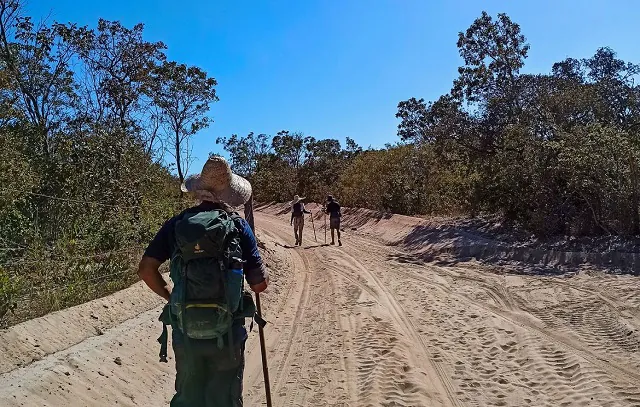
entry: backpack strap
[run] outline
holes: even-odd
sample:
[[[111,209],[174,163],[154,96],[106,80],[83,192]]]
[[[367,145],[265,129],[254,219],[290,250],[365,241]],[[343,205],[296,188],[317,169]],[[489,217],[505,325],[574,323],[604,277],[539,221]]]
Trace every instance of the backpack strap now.
[[[231,219],[236,223],[236,227],[240,226],[239,224],[239,220],[242,219],[244,219],[236,212],[230,212],[228,214],[230,218]],[[238,229],[240,229],[239,227]]]
[[[169,304],[166,304],[163,309],[158,319],[163,324],[163,328],[162,332],[160,336],[157,340],[160,344],[159,361],[163,363],[168,363],[167,357],[168,347],[168,334],[167,325],[171,325],[172,323],[171,313]]]
[[[168,334],[167,325],[163,323],[163,329],[160,337],[156,340],[160,343],[159,362],[166,363],[168,363],[167,357],[168,347]]]
[[[263,328],[267,325],[267,321],[265,320],[256,312],[252,320],[252,325],[254,320],[258,326],[262,328]]]

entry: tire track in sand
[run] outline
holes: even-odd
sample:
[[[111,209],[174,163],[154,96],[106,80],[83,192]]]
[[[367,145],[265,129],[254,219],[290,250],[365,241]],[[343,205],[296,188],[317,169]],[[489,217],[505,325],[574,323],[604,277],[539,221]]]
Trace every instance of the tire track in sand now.
[[[354,257],[347,253],[342,249],[336,248],[334,251],[334,257],[337,261],[341,260],[358,272],[360,276],[364,276],[366,281],[365,285],[371,284],[371,287],[361,287],[373,293],[377,302],[387,309],[390,313],[398,329],[410,338],[414,343],[420,345],[418,350],[421,363],[421,367],[425,369],[429,378],[429,383],[434,386],[432,390],[434,394],[440,394],[444,399],[440,401],[445,405],[456,406],[462,406],[456,396],[456,391],[454,386],[449,377],[442,366],[434,360],[424,340],[418,331],[415,325],[408,316],[401,305],[397,301],[394,296],[379,279],[374,272],[370,270]],[[332,269],[335,271],[339,265]],[[326,258],[329,261],[334,259]]]
[[[288,256],[292,257],[297,270],[295,276],[304,280],[304,285],[297,285],[302,294],[288,302],[290,310],[295,309],[295,314],[291,311],[280,316],[277,321],[286,323],[290,329],[283,330],[279,340],[269,352],[275,362],[273,377],[274,403],[285,406],[312,405],[316,406],[335,405],[351,405],[346,376],[346,367],[340,356],[342,340],[337,308],[335,302],[331,300],[334,285],[330,273],[324,271],[314,261],[316,257],[309,255],[314,251],[290,246],[293,237],[282,228],[282,223],[260,216],[260,227],[272,236],[276,236],[277,244],[287,248]]]
[[[298,254],[292,251],[287,251],[287,257],[293,270],[294,283],[287,292],[288,298],[277,318],[269,323],[265,329],[266,346],[270,364],[270,374],[272,394],[276,400],[283,383],[282,377],[286,374],[291,359],[290,355],[304,318],[304,312],[309,300],[309,276],[305,269],[304,261]],[[254,366],[251,370],[245,374],[245,384],[252,390],[247,398],[250,403],[258,403],[253,399],[254,393],[261,401],[263,397],[262,393],[263,379],[262,374],[259,347],[255,347],[247,358],[253,357],[253,363],[248,362],[246,366]],[[269,229],[268,234],[276,240],[276,244],[283,242],[279,233],[273,233]]]
[[[406,351],[413,357],[418,359],[416,366],[424,370],[427,376],[425,383],[428,389],[427,393],[431,400],[431,404],[446,406],[461,406],[460,401],[456,397],[454,387],[443,367],[434,362],[424,341],[420,336],[415,326],[410,320],[402,307],[379,279],[356,259],[348,254],[343,250],[336,248],[326,248],[323,252],[323,256],[317,259],[323,266],[338,262],[337,267],[346,266],[354,270],[358,274],[363,277],[363,281],[358,281],[357,284],[366,291],[372,292],[376,301],[389,315],[393,322],[392,326],[401,335],[408,339],[412,346],[417,345],[417,350],[414,346]],[[287,230],[283,228],[284,224],[281,219],[276,216],[261,213],[259,218],[263,221],[263,227],[267,227],[270,233],[275,233],[286,241],[293,240]],[[335,267],[330,268],[335,275]],[[390,400],[392,404],[396,401]],[[413,404],[403,404],[409,406]]]
[[[610,356],[618,356],[611,352],[601,353],[601,347],[595,344],[594,333],[605,336],[613,336],[619,339],[620,345],[628,350],[637,351],[639,345],[636,338],[637,333],[620,333],[618,329],[614,329],[609,326],[614,323],[607,319],[600,323],[603,327],[596,326],[594,322],[587,333],[578,326],[575,333],[580,335],[586,346],[564,338],[560,331],[567,331],[568,325],[566,320],[559,329],[551,325],[552,330],[534,323],[526,317],[522,317],[522,310],[539,318],[546,323],[550,322],[551,317],[528,309],[520,309],[505,289],[500,289],[483,279],[494,276],[484,276],[477,271],[453,267],[444,267],[427,264],[420,265],[394,261],[399,267],[395,267],[394,271],[417,281],[438,287],[446,292],[512,323],[544,336],[551,341],[576,352],[584,359],[628,382],[640,380],[640,375],[636,373],[634,369],[623,364],[612,361]],[[482,302],[468,296],[455,292],[449,287],[423,275],[425,270],[433,270],[446,275],[456,280],[465,280],[479,285],[496,303],[496,305]],[[610,299],[597,292],[577,286],[571,282],[553,279],[545,279],[545,285],[554,285],[571,288],[594,296],[600,300],[613,311],[619,314],[616,304]],[[597,321],[603,321],[602,312],[595,311],[589,318]],[[386,246],[382,252],[388,252],[401,253],[407,255],[411,254]],[[363,245],[359,236],[357,248],[361,251],[364,246],[375,247],[370,241]],[[457,269],[475,274],[474,276],[463,275]],[[373,253],[374,257],[379,257],[381,247]],[[553,310],[543,310],[549,315]],[[407,271],[402,269],[409,269],[413,271]]]
[[[640,405],[640,394],[636,384],[639,377],[633,364],[640,344],[637,340],[637,301],[619,295],[630,290],[634,284],[609,278],[588,278],[557,280],[534,276],[522,277],[498,274],[479,265],[440,267],[422,261],[413,263],[411,258],[414,254],[388,246],[373,236],[361,237],[346,233],[344,249],[335,247],[306,251],[314,270],[335,276],[333,288],[326,293],[342,306],[338,312],[345,335],[341,348],[349,352],[347,361],[339,363],[357,385],[343,406],[378,405],[419,406],[448,404],[476,406],[539,405]],[[415,396],[413,369],[399,381],[405,367],[402,361],[408,355],[406,367],[418,368],[420,392],[430,380],[419,369],[427,364],[432,383],[427,392],[436,398]],[[271,225],[288,235],[282,217],[269,216]],[[605,294],[598,281],[611,283],[611,290]],[[438,378],[449,379],[449,386],[437,382]],[[311,281],[311,291],[317,291],[316,280]],[[558,290],[563,285],[579,292]]]
[[[565,349],[569,349],[577,355],[603,370],[625,381],[637,383],[640,379],[640,374],[632,371],[626,367],[613,363],[609,360],[605,360],[602,356],[594,354],[588,349],[582,346],[572,343],[561,336],[543,327],[537,326],[526,319],[488,304],[484,304],[452,291],[449,288],[414,273],[398,270],[397,272],[409,278],[428,284],[436,286],[451,295],[466,301],[471,305],[479,308],[511,323],[526,329],[542,336]]]
[[[587,320],[590,329],[585,329],[581,343],[570,337],[564,337],[564,330],[575,324],[559,320],[554,328],[541,326],[540,321],[525,316],[525,311],[540,317],[528,307],[522,308],[520,297],[506,287],[502,276],[456,267],[441,267],[423,263],[418,265],[401,261],[392,261],[384,275],[392,276],[398,274],[409,279],[409,286],[419,283],[432,288],[425,292],[431,303],[438,297],[455,299],[450,305],[461,304],[479,312],[470,312],[462,309],[450,316],[437,316],[441,311],[435,313],[436,317],[422,321],[420,325],[445,322],[439,329],[449,332],[449,324],[456,315],[462,318],[462,326],[456,325],[457,342],[465,346],[471,342],[477,348],[473,354],[466,354],[438,337],[433,338],[434,355],[443,355],[448,359],[447,365],[455,368],[453,378],[461,390],[460,395],[465,404],[476,405],[474,400],[484,397],[491,400],[492,405],[572,405],[585,402],[589,405],[610,405],[621,402],[625,405],[640,405],[640,392],[634,386],[633,368],[610,360],[616,354],[610,349],[603,353],[596,346],[599,339],[611,339],[627,352],[627,357],[638,349],[632,334],[621,335],[614,322],[580,298],[578,310],[565,310],[572,320]],[[394,252],[393,248],[379,247],[372,253],[368,253],[372,245],[363,245],[358,238],[357,257],[367,259],[367,265],[374,267],[381,261],[388,260],[385,253]],[[526,289],[531,287],[531,282],[538,282],[548,289],[550,285],[565,285],[553,280],[532,278]],[[517,385],[526,390],[520,393],[520,399],[514,398],[513,390]],[[388,277],[386,282],[396,286],[394,292],[400,293],[396,278]],[[565,313],[564,305],[546,311]],[[508,325],[495,320],[491,315],[505,321]],[[473,366],[473,371],[465,372],[469,365]],[[547,378],[548,383],[540,380],[539,376]],[[588,314],[584,319],[580,310]],[[600,359],[600,363],[594,363],[594,359]],[[412,318],[421,318],[419,313]],[[486,328],[495,324],[492,330]],[[578,333],[580,328],[571,332]]]

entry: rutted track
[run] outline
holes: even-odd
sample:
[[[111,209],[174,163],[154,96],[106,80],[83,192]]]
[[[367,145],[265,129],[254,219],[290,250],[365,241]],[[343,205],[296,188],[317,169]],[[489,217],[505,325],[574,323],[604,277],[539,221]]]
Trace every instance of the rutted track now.
[[[316,276],[324,276],[331,281],[335,280],[335,290],[331,304],[337,307],[333,313],[351,315],[353,332],[337,332],[342,346],[351,348],[337,350],[343,360],[352,352],[356,353],[353,361],[342,366],[346,376],[345,394],[347,405],[379,405],[372,401],[382,399],[383,404],[408,406],[429,405],[456,406],[460,405],[455,396],[453,386],[442,370],[432,360],[415,327],[402,308],[379,280],[345,250],[333,247],[312,247],[292,248],[293,256],[299,256],[306,265],[311,281],[317,281]],[[267,232],[282,239],[282,246],[286,247],[294,241],[287,230],[282,231],[282,221],[276,217],[260,214],[258,219]],[[273,385],[279,390],[282,405],[291,405],[291,390],[284,381],[288,375],[282,373]],[[296,353],[287,352],[287,363],[296,366],[304,365],[309,357],[308,351],[304,349]],[[311,291],[322,292],[326,286],[312,284]],[[357,298],[349,297],[349,290],[355,288],[360,290]],[[318,321],[308,320],[303,324],[314,326]],[[292,393],[298,394],[300,387],[299,383]],[[351,342],[342,340],[344,336],[349,336]],[[318,302],[312,302],[313,307],[318,307]],[[320,390],[312,387],[307,392]],[[278,347],[269,352],[278,353]],[[355,384],[357,389],[349,390]],[[373,390],[374,396],[368,396]],[[310,307],[308,302],[303,307]],[[313,371],[313,366],[307,365]]]
[[[421,285],[424,301],[434,301],[435,293],[447,298],[447,306],[464,303],[464,309],[458,310],[458,317],[471,314],[471,324],[479,320],[488,319],[502,326],[497,329],[506,338],[488,337],[485,327],[479,327],[480,337],[487,338],[478,345],[488,351],[487,358],[492,367],[485,370],[484,377],[495,379],[510,360],[517,364],[504,372],[512,375],[522,368],[542,373],[543,379],[518,378],[521,385],[531,381],[535,386],[525,386],[531,396],[508,400],[505,391],[503,397],[494,401],[496,405],[534,404],[554,405],[578,403],[582,400],[600,400],[596,405],[640,405],[640,391],[637,386],[640,377],[637,367],[640,362],[637,317],[632,313],[621,313],[620,309],[634,309],[633,304],[619,303],[592,286],[599,284],[587,278],[563,279],[539,277],[512,277],[522,282],[510,287],[506,284],[507,278],[483,271],[477,267],[441,267],[428,264],[420,265],[389,260],[391,254],[398,254],[398,249],[384,246],[370,252],[371,242],[363,244],[361,237],[353,236],[356,242],[353,246],[359,258],[369,259],[372,267],[386,260],[384,275],[392,286],[396,283],[398,274],[413,283]],[[466,341],[460,341],[463,346],[447,349],[450,345],[434,339],[439,348],[449,350],[451,364],[456,369],[467,364],[459,357],[471,348]],[[625,290],[619,293],[621,298],[627,298],[626,292],[635,290],[639,282],[624,276],[629,285],[618,284],[619,278],[606,276],[607,284]],[[545,300],[554,302],[554,306],[528,301],[532,290],[546,290],[551,293]],[[478,383],[471,377],[462,377],[464,387],[475,393],[473,386],[467,386],[464,382]],[[475,368],[480,366],[478,356],[469,354],[469,358]],[[506,355],[503,366],[495,366],[502,355]],[[498,383],[515,385],[501,376]],[[516,353],[527,357],[514,359]],[[561,384],[560,390],[549,383]],[[553,401],[545,398],[555,393]],[[546,388],[544,393],[534,387]]]
[[[519,405],[550,406],[565,405],[640,406],[639,374],[640,360],[638,334],[637,302],[630,292],[640,287],[636,280],[606,276],[603,284],[585,277],[569,279],[528,276],[508,276],[491,273],[478,264],[450,267],[424,263],[399,247],[388,246],[369,237],[350,233],[344,236],[344,247],[309,247],[287,249],[305,258],[311,277],[316,273],[331,276],[335,308],[342,320],[341,344],[345,362],[339,365],[354,388],[345,392],[348,406],[391,405],[414,406],[446,405],[451,406],[511,406]],[[258,218],[263,228],[290,244],[294,241],[282,217],[261,213]],[[324,287],[311,278],[310,292],[322,291]],[[312,386],[305,390],[313,395],[321,389]],[[316,306],[312,300],[307,306]]]

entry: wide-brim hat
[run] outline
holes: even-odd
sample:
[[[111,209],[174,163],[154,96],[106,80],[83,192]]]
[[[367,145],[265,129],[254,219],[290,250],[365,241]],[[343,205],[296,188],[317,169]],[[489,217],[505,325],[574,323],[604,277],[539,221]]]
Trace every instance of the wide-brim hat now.
[[[303,197],[299,197],[298,195],[294,195],[293,199],[291,203],[292,205],[304,200],[305,199],[307,198]]]
[[[185,180],[181,188],[183,192],[194,192],[198,199],[213,202],[221,202],[233,207],[241,206],[249,200],[252,194],[251,184],[245,178],[233,173],[228,162],[223,157],[217,156],[211,156],[204,165],[201,173],[189,176]]]

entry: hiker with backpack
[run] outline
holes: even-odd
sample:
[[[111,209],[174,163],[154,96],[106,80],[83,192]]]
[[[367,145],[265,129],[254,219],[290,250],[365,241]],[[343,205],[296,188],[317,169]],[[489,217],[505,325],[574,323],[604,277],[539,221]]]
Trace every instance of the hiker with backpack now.
[[[342,246],[341,239],[341,232],[340,228],[341,218],[341,207],[339,203],[334,199],[332,195],[328,195],[326,204],[325,209],[325,213],[330,215],[330,221],[331,239],[332,237],[331,245],[334,245],[335,243],[334,231],[337,231],[338,242],[339,246]]]
[[[304,214],[311,214],[311,212],[305,209],[303,201],[306,198],[301,198],[297,195],[295,195],[291,204],[291,219],[290,223],[294,228],[294,233],[296,241],[295,246],[302,245],[302,234],[304,226]]]
[[[147,248],[140,263],[138,273],[150,289],[168,301],[160,317],[164,325],[163,333],[159,339],[161,345],[160,360],[166,362],[167,350],[167,325],[171,326],[176,369],[175,394],[170,403],[170,407],[229,407],[242,406],[242,388],[246,336],[245,318],[257,318],[252,295],[244,290],[244,279],[255,294],[264,291],[268,284],[268,274],[257,247],[256,239],[248,223],[231,209],[247,202],[251,196],[251,186],[247,180],[231,172],[229,165],[222,157],[212,157],[205,163],[201,174],[186,178],[182,191],[192,193],[201,203],[166,221]],[[159,266],[170,259],[170,276],[174,286],[172,290],[160,273]]]

